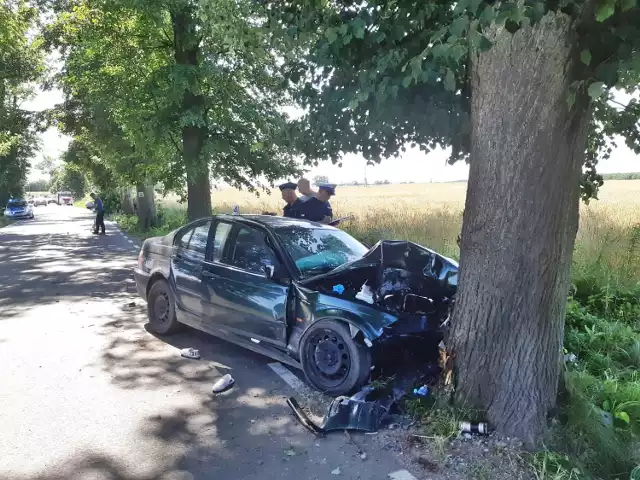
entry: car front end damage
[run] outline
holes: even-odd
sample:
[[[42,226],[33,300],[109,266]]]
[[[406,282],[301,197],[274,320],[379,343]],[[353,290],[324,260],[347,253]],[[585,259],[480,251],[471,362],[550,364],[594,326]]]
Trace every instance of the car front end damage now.
[[[290,399],[288,404],[302,424],[316,434],[345,429],[375,431],[394,404],[416,385],[435,383],[441,372],[444,333],[448,325],[457,287],[458,266],[456,262],[422,246],[406,241],[381,241],[360,259],[346,264],[326,274],[299,282],[296,286],[297,297],[295,321],[291,334],[291,348],[296,349],[309,324],[325,319],[337,319],[348,323],[352,338],[359,336],[372,352],[372,367],[370,383],[352,397],[339,397],[330,405],[322,425],[316,425],[307,418],[294,399]]]
[[[448,321],[457,288],[458,263],[424,247],[408,241],[379,241],[363,258],[345,264],[326,274],[303,280],[296,284],[296,311],[289,344],[292,353],[297,350],[300,338],[308,325],[322,319],[337,319],[348,323],[353,336],[362,335],[362,340],[372,349],[374,369],[373,377],[385,375],[401,366],[438,363],[438,346],[442,340]]]

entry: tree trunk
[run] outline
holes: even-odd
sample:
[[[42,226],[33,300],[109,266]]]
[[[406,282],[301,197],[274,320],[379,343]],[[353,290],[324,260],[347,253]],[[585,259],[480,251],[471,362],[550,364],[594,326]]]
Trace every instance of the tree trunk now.
[[[154,187],[153,183],[140,183],[137,187],[137,198],[136,198],[138,214],[138,222],[141,227],[146,230],[156,225],[157,221],[156,212]]]
[[[130,188],[124,188],[120,190],[121,202],[121,206],[123,213],[128,214],[126,215],[131,215],[135,214],[133,204],[132,193]]]
[[[570,268],[579,215],[579,182],[584,155],[589,114],[588,99],[580,94],[572,108],[567,104],[568,88],[580,67],[573,24],[563,15],[548,14],[535,28],[525,27],[512,36],[503,29],[495,31],[495,45],[487,52],[473,55],[471,69],[472,107],[471,161],[462,235],[459,287],[450,340],[455,369],[456,402],[483,410],[491,426],[501,434],[519,437],[529,445],[535,445],[544,431],[548,412],[555,404],[563,339],[565,309],[570,281]]]
[[[188,88],[185,90],[181,105],[182,115],[189,118],[189,123],[182,127],[183,158],[186,166],[188,205],[187,212],[189,220],[210,216],[212,212],[211,203],[211,192],[208,163],[203,156],[203,148],[207,137],[206,114],[204,106],[204,99],[200,92],[198,80],[199,73],[199,35],[197,31],[193,8],[185,5],[181,10],[172,13],[175,52],[174,56],[177,64],[188,68],[184,70],[188,76]]]

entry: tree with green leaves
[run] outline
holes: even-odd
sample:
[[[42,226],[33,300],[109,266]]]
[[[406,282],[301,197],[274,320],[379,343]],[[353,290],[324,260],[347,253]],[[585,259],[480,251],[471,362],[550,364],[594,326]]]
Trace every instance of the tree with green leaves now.
[[[86,116],[93,120],[98,110],[118,131],[118,138],[127,142],[138,167],[148,162],[151,177],[164,183],[170,189],[180,191],[186,183],[189,219],[211,214],[210,178],[214,177],[232,185],[253,190],[260,180],[270,182],[298,171],[297,165],[289,150],[285,136],[286,116],[279,110],[287,99],[278,67],[278,57],[264,30],[265,18],[252,1],[210,0],[195,2],[187,0],[122,0],[111,2],[92,0],[71,0],[56,3],[57,20],[48,32],[51,43],[61,49],[65,67],[60,79],[68,99],[77,100]],[[104,146],[111,140],[108,136],[93,136],[93,146]]]
[[[24,1],[5,1],[0,4],[0,204],[4,204],[10,195],[20,196],[23,192],[29,167],[29,161],[37,147],[37,135],[39,124],[39,116],[23,109],[20,105],[33,93],[28,83],[38,80],[43,73],[43,58],[40,38],[28,36],[37,19],[38,12]]]
[[[578,225],[579,199],[595,198],[601,179],[595,169],[598,159],[611,154],[610,136],[621,134],[629,147],[640,154],[639,103],[634,99],[619,103],[612,98],[614,89],[637,95],[640,66],[640,8],[636,0],[401,1],[387,0],[327,2],[323,0],[266,0],[273,31],[291,47],[285,64],[305,115],[295,127],[297,146],[309,160],[334,159],[347,152],[357,152],[373,163],[398,154],[411,144],[427,152],[438,146],[451,147],[451,161],[468,160],[470,171],[462,234],[459,288],[448,346],[455,368],[455,401],[484,411],[491,425],[501,434],[516,436],[533,445],[542,437],[548,414],[555,405],[560,378],[564,315],[570,280],[571,257]]]
[[[87,192],[87,180],[83,171],[73,164],[66,163],[61,166],[54,169],[51,175],[50,188],[51,192],[60,192],[67,191],[71,192],[76,199],[84,197]]]

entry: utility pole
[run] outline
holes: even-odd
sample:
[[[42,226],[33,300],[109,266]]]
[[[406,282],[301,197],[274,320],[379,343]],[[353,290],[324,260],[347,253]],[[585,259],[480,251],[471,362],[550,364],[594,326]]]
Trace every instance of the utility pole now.
[[[366,188],[368,186],[367,177],[367,163],[365,160],[364,173],[364,184]]]

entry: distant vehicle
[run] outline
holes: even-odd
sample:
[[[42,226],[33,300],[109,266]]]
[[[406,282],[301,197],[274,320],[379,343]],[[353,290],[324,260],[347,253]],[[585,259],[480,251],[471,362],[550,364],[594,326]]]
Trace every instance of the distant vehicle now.
[[[60,205],[73,205],[73,198],[71,192],[58,192],[57,195],[58,201],[56,202]]]
[[[56,198],[52,197],[48,197],[47,200],[47,204],[57,204],[57,202]]]
[[[47,206],[47,201],[45,197],[38,197],[34,199],[33,204],[35,206]]]
[[[25,218],[34,219],[33,206],[29,204],[26,200],[22,199],[9,199],[4,211],[4,216],[8,218],[15,219]]]
[[[309,384],[318,390],[334,396],[345,395],[361,388],[372,374],[372,369],[392,357],[402,364],[405,355],[415,355],[423,361],[437,362],[439,344],[442,339],[457,288],[457,263],[421,246],[405,241],[381,241],[370,249],[345,232],[329,226],[298,219],[253,215],[218,215],[193,222],[163,237],[148,238],[143,244],[134,273],[139,295],[147,301],[150,326],[157,334],[169,334],[185,324],[253,350],[303,370]]]

